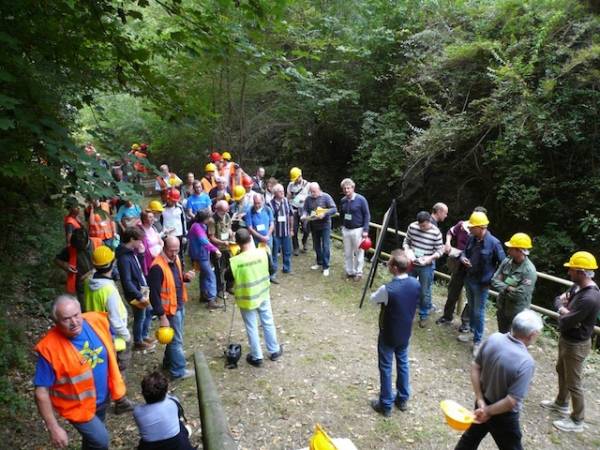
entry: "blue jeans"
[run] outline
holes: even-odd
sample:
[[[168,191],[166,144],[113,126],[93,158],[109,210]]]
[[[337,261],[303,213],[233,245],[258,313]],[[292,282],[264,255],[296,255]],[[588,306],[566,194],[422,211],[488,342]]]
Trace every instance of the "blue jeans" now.
[[[102,449],[103,450],[109,448],[110,440],[109,434],[104,423],[107,408],[110,403],[110,397],[109,395],[105,403],[96,407],[96,414],[90,421],[83,423],[70,422],[75,427],[82,437],[82,450]]]
[[[429,265],[425,266],[413,266],[410,276],[418,279],[421,287],[419,309],[419,317],[423,320],[427,318],[432,307],[432,286],[434,274],[434,269],[433,265]]]
[[[217,283],[216,276],[212,267],[209,259],[201,259],[197,261],[200,266],[200,275],[199,279],[201,296],[202,296],[209,301],[216,299],[217,295]]]
[[[378,340],[378,364],[380,376],[380,402],[384,409],[391,409],[396,398],[399,401],[405,401],[409,399],[410,393],[409,368],[408,357],[408,345],[395,347],[389,346],[385,343],[383,338],[380,333]],[[392,370],[394,355],[396,360],[397,379],[396,380],[396,394],[394,394],[392,387]]]
[[[174,337],[170,344],[166,345],[163,361],[163,368],[167,369],[173,378],[177,378],[184,375],[186,368],[186,364],[185,355],[183,347],[183,335],[185,308],[183,307],[177,310],[176,314],[172,316],[167,316],[171,327],[174,329]]]
[[[133,315],[133,326],[132,330],[134,343],[139,343],[149,336],[149,329],[152,319],[153,309],[149,306],[144,309],[140,309],[132,305]]]
[[[465,278],[465,286],[466,294],[469,306],[470,318],[470,325],[473,332],[473,343],[479,343],[482,341],[484,333],[486,301],[487,301],[489,288],[488,285],[483,285],[476,281],[468,278]]]
[[[330,240],[331,228],[327,227],[319,230],[312,230],[313,245],[316,255],[317,264],[322,266],[323,269],[328,269],[330,260]]]
[[[260,340],[257,323],[257,314],[263,329],[266,347],[269,353],[275,353],[279,351],[280,347],[277,338],[271,307],[270,300],[266,299],[258,308],[252,310],[240,309],[242,317],[244,321],[250,347],[250,354],[255,359],[263,359],[263,356],[260,344]]]
[[[273,270],[275,274],[278,269],[278,257],[280,249],[282,253],[283,265],[283,272],[286,273],[291,271],[291,263],[292,245],[292,241],[290,236],[285,237],[281,237],[273,236],[272,241],[272,258]]]

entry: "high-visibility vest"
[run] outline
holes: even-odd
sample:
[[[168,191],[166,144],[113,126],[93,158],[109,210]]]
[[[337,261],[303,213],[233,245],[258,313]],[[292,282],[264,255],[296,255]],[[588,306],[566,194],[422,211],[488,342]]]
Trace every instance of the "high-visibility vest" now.
[[[176,314],[177,310],[177,295],[174,277],[168,261],[161,252],[154,260],[151,267],[157,265],[163,270],[163,278],[160,295],[162,307],[168,317]],[[182,287],[182,299],[184,303],[188,301],[187,290],[183,278],[182,267],[178,256],[177,255],[176,263],[181,281]]]
[[[201,182],[203,190],[208,194],[212,189],[216,187],[216,183],[214,179],[210,180],[206,177],[202,177]]]
[[[81,228],[82,226],[81,222],[75,217],[71,216],[72,215],[68,215],[64,217],[64,225],[71,225],[73,228],[73,230]]]
[[[92,368],[75,347],[57,328],[53,327],[38,343],[34,349],[50,364],[55,374],[55,381],[49,390],[50,399],[53,407],[61,416],[70,421],[77,423],[89,422],[96,414],[96,393]],[[126,393],[126,387],[119,370],[113,343],[106,314],[93,312],[83,314],[83,318],[91,327],[101,340],[108,356],[108,389],[113,400],[121,399]]]
[[[147,173],[150,171],[139,161],[135,161],[133,165],[134,169],[139,172],[142,173]],[[133,151],[134,157],[135,156],[140,159],[147,158],[147,154],[146,153],[141,151],[142,150],[138,150],[134,152]]]
[[[98,312],[108,312],[107,305],[108,298],[114,293],[120,296],[117,288],[114,282],[107,284],[96,290],[91,290],[89,286],[90,282],[89,278],[84,281],[84,295],[83,308],[86,313],[91,311]],[[118,303],[118,315],[126,322],[127,320],[127,311],[123,302],[122,301]]]
[[[92,237],[99,238],[103,240],[112,239],[114,236],[113,222],[110,213],[110,207],[105,201],[99,204],[105,215],[104,219],[100,214],[94,213],[94,223],[92,224],[90,219],[89,230],[89,236]]]
[[[76,293],[76,282],[78,274],[71,272],[67,272],[67,276],[66,289],[67,293],[74,294]],[[68,264],[72,267],[77,268],[77,260],[78,262],[77,253],[77,249],[71,245],[67,246],[68,256]],[[98,238],[89,238],[92,243],[92,251],[103,244],[102,240]]]
[[[267,253],[262,249],[252,249],[243,252],[236,256],[230,259],[231,270],[235,281],[234,288],[236,303],[240,309],[256,309],[266,300],[270,298],[270,279]]]

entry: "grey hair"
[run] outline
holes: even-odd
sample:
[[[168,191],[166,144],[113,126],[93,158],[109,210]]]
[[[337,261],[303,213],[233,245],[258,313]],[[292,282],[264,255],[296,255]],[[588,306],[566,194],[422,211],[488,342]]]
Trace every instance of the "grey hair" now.
[[[272,192],[274,193],[280,191],[280,192],[284,192],[284,188],[283,188],[282,184],[278,183],[272,187]]]
[[[220,200],[215,203],[215,209],[221,208],[226,209],[228,209],[229,205],[227,201],[225,200]]]
[[[530,309],[525,309],[515,316],[512,322],[511,329],[512,336],[524,338],[535,332],[540,332],[543,327],[543,322],[541,316]]]
[[[319,183],[315,182],[311,182],[310,184],[309,182],[308,188],[309,190],[313,188],[320,190],[321,190]]]
[[[432,208],[432,212],[435,213],[441,210],[448,210],[448,208],[446,204],[441,202],[438,202],[434,204]]]
[[[62,294],[57,296],[52,305],[50,314],[53,321],[56,322],[58,321],[56,314],[58,307],[64,303],[73,302],[79,305],[79,301],[73,296],[68,294]]]
[[[340,184],[341,188],[344,188],[345,186],[349,186],[353,188],[355,187],[355,184],[353,180],[349,178],[346,178],[342,180]]]

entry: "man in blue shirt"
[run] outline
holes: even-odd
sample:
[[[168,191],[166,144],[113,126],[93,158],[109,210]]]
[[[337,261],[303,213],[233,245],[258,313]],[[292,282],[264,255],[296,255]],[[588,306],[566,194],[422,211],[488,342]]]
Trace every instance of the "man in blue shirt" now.
[[[341,200],[340,212],[342,216],[342,230],[344,249],[344,254],[346,277],[355,281],[360,281],[362,277],[364,262],[364,251],[359,247],[362,240],[368,236],[369,229],[370,215],[369,207],[366,199],[362,195],[355,193],[355,183],[350,178],[346,178],[341,183],[341,187],[344,193],[344,197]]]
[[[270,264],[271,266],[271,253],[270,249],[271,245],[271,239],[274,229],[274,221],[272,209],[268,207],[264,207],[264,198],[262,194],[255,193],[253,200],[253,205],[248,211],[245,217],[247,227],[253,238],[256,245],[259,246],[266,246],[268,250]],[[271,277],[271,283],[278,284],[274,273]]]
[[[410,392],[408,353],[408,347],[412,329],[413,320],[420,297],[420,285],[416,278],[408,276],[407,271],[410,262],[402,250],[396,249],[392,253],[388,263],[388,268],[394,279],[389,283],[379,288],[371,297],[371,301],[377,305],[381,305],[379,320],[378,356],[381,387],[379,398],[371,401],[372,409],[388,418],[391,414],[394,402],[401,411],[406,411]],[[395,396],[392,387],[392,369],[394,356],[396,360],[397,378],[396,387],[397,391]]]
[[[337,213],[337,208],[333,200],[329,194],[322,192],[318,183],[314,182],[308,184],[309,196],[305,200],[301,219],[309,222],[316,256],[316,264],[310,267],[314,270],[322,269],[323,276],[329,276],[330,248],[331,222],[331,216]]]
[[[210,209],[212,205],[212,201],[207,193],[203,191],[201,182],[198,180],[193,181],[193,191],[191,195],[187,198],[186,203],[186,217],[189,228],[193,219],[198,211],[204,209]]]
[[[465,287],[470,310],[470,326],[473,333],[473,355],[476,356],[479,350],[484,333],[485,319],[485,308],[491,280],[498,266],[506,257],[505,253],[499,240],[490,233],[487,229],[489,221],[485,213],[476,211],[471,214],[468,224],[470,236],[466,247],[461,254],[460,261],[466,268]],[[471,338],[468,334],[458,335],[458,340],[462,342],[469,342]]]

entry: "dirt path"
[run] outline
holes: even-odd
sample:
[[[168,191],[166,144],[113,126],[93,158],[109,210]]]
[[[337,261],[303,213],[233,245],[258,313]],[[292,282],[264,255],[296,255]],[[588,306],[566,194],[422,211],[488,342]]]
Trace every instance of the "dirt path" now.
[[[412,396],[407,413],[395,410],[391,419],[385,419],[370,410],[368,400],[377,395],[379,387],[376,353],[377,309],[367,304],[361,311],[357,307],[363,285],[343,281],[340,243],[334,246],[331,277],[326,278],[308,268],[312,263],[312,254],[293,258],[293,274],[279,277],[281,284],[272,286],[272,304],[280,342],[284,344],[285,356],[278,362],[265,361],[262,368],[251,367],[244,360],[248,345],[241,317],[237,310],[232,341],[242,343],[244,353],[238,369],[225,369],[222,355],[226,342],[232,310],[210,312],[197,302],[197,282],[192,291],[192,301],[188,304],[185,329],[187,354],[199,349],[206,354],[234,436],[242,449],[298,449],[307,446],[315,423],[321,423],[332,437],[349,437],[359,449],[453,449],[460,435],[445,426],[438,403],[445,398],[452,398],[467,406],[473,401],[469,377],[470,352],[467,346],[456,341],[454,329],[432,325],[425,329],[415,327],[410,351]],[[580,434],[559,433],[553,429],[550,416],[538,406],[540,400],[552,397],[556,391],[556,377],[553,367],[557,344],[552,338],[543,338],[531,351],[537,362],[537,372],[522,415],[525,449],[600,449],[600,385],[596,378],[600,363],[598,357],[591,358],[587,365],[586,389],[588,429]],[[139,381],[142,374],[157,367],[162,354],[161,347],[157,352],[135,353],[128,381],[130,396],[140,402]],[[107,420],[113,435],[113,448],[132,449],[137,441],[137,431],[131,416],[111,416]],[[188,416],[194,428],[193,440],[199,444],[200,438],[195,382],[190,379],[173,385],[174,393],[182,399]],[[436,286],[434,301],[441,306],[445,289]],[[485,449],[497,448],[488,436],[480,448]],[[36,441],[44,437],[39,425]]]

